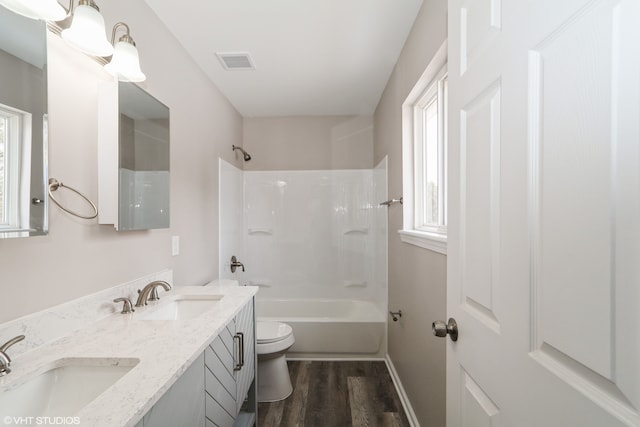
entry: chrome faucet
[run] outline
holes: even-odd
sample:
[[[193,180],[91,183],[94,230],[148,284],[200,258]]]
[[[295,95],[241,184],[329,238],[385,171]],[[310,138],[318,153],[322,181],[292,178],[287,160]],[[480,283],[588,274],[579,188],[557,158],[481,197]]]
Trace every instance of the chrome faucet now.
[[[148,304],[147,303],[148,300],[154,301],[159,299],[157,292],[157,287],[161,286],[166,291],[170,291],[172,288],[168,282],[164,281],[153,281],[145,286],[142,290],[138,290],[138,297],[136,302],[135,307],[141,307]]]
[[[6,352],[10,347],[19,342],[25,339],[25,335],[20,335],[11,339],[0,347],[0,377],[8,374],[12,371],[10,370],[11,359]]]

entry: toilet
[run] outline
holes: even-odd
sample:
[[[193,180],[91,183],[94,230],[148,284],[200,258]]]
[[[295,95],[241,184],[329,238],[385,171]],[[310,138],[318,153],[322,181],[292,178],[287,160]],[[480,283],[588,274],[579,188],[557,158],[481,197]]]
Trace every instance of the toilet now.
[[[291,383],[285,355],[286,351],[295,343],[292,327],[284,323],[276,322],[258,321],[256,326],[257,330],[257,342],[256,351],[258,359],[258,402],[273,402],[282,400],[286,398],[291,394],[293,389]]]

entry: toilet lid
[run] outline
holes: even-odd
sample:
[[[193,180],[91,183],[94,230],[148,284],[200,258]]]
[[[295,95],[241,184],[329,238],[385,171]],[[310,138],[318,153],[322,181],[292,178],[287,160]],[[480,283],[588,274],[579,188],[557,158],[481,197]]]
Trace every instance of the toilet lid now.
[[[258,343],[269,343],[282,340],[292,335],[292,328],[288,325],[284,323],[276,322],[269,322],[257,321],[257,339]]]

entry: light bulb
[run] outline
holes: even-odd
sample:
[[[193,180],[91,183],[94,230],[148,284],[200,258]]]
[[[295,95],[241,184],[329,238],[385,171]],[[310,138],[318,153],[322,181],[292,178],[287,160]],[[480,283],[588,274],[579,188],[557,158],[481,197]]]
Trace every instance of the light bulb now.
[[[145,80],[146,78],[140,67],[138,51],[134,45],[126,41],[119,41],[115,46],[113,56],[110,63],[105,65],[105,70],[115,76],[121,81],[140,82]]]
[[[92,5],[80,4],[75,10],[73,16],[73,20],[70,28],[63,30],[61,34],[63,39],[76,48],[87,54],[104,57],[109,56],[113,54],[113,47],[108,41],[106,37],[104,19],[93,2]]]

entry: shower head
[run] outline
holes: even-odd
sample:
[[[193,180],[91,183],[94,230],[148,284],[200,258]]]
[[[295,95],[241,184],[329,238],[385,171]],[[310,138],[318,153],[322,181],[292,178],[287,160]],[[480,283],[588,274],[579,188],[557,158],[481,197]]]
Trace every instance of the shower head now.
[[[245,162],[251,160],[251,156],[241,147],[233,145],[232,146],[232,151],[239,150],[243,153],[243,157]]]

